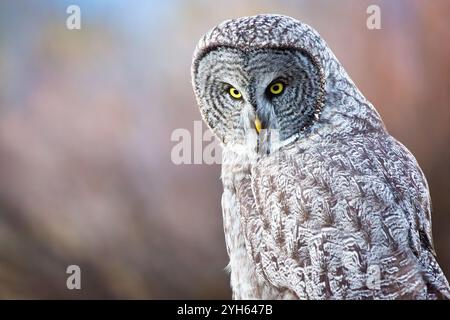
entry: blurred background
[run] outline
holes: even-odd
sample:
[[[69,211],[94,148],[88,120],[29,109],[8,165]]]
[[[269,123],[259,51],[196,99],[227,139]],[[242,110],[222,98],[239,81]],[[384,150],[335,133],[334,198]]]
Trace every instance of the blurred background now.
[[[202,34],[224,19],[261,13],[280,13],[292,16],[311,25],[320,32],[362,92],[378,109],[389,131],[413,152],[428,178],[433,202],[433,232],[438,259],[448,278],[450,274],[450,40],[450,0],[422,1],[418,0],[378,1],[345,0],[293,1],[201,1],[99,1],[17,1],[0,1],[0,298],[226,298],[231,298],[227,275],[223,269],[227,263],[220,204],[221,186],[219,165],[174,165],[169,157],[176,142],[170,141],[173,130],[183,127],[193,133],[193,121],[200,119],[190,84],[190,66],[193,49]],[[79,265],[82,271],[82,290],[66,290],[66,267],[72,264]],[[66,7],[75,3],[81,7],[81,30],[68,30]],[[372,3],[381,7],[381,30],[367,30],[367,8]]]

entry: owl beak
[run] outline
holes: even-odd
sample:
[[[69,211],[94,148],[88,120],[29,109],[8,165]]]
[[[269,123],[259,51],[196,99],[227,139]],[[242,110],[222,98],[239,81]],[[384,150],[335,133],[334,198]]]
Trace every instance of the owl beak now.
[[[262,124],[258,117],[256,117],[254,122],[255,126],[255,128],[258,134],[259,134],[262,128]]]

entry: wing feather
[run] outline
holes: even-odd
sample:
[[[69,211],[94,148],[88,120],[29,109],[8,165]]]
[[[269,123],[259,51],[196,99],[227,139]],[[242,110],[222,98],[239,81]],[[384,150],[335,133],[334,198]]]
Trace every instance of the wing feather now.
[[[259,273],[274,286],[293,290],[300,299],[356,299],[435,298],[450,297],[447,281],[436,261],[432,247],[429,192],[425,178],[416,161],[409,151],[389,135],[361,134],[350,139],[321,139],[308,145],[299,142],[261,159],[252,169],[251,181],[246,181],[237,189],[245,235],[246,245]]]

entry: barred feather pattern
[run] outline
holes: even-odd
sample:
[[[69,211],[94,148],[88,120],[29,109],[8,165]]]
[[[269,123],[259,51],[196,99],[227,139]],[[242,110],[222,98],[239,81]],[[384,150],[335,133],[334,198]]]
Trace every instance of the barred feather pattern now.
[[[318,136],[313,144],[300,142],[261,160],[251,170],[251,174],[241,181],[237,189],[240,205],[246,243],[253,261],[265,279],[276,287],[291,289],[301,299],[432,299],[448,297],[448,284],[436,262],[432,246],[429,201],[426,182],[415,160],[405,148],[389,136],[374,133],[357,136],[336,138],[327,142]],[[376,285],[370,285],[370,270],[372,266],[380,270]]]
[[[220,137],[225,129],[219,118],[209,117],[210,101],[204,91],[207,85],[198,79],[208,77],[198,73],[207,72],[208,67],[200,67],[202,58],[214,50],[228,48],[243,50],[266,49],[301,50],[307,54],[322,78],[315,88],[324,94],[316,95],[317,107],[311,122],[304,122],[302,128],[277,144],[271,145],[268,152],[261,153],[261,141],[250,123],[256,116],[250,105],[242,105],[239,135],[245,134],[247,139],[238,138],[223,142],[222,180],[224,188],[222,199],[225,239],[230,261],[231,283],[234,299],[450,299],[449,284],[438,264],[433,247],[431,224],[431,203],[426,179],[416,160],[409,150],[389,134],[372,104],[362,95],[324,41],[312,28],[292,18],[276,15],[260,15],[227,21],[214,28],[201,39],[194,55],[192,70],[194,88],[202,116],[211,129]]]

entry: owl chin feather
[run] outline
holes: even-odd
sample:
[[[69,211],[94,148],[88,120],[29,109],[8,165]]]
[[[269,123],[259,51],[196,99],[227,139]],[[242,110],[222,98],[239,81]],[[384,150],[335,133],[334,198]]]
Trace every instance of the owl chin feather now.
[[[246,151],[249,152],[254,153],[254,158],[258,158],[276,151],[281,145],[285,145],[285,143],[290,141],[293,139],[287,139],[284,144],[281,143],[279,130],[276,127],[276,121],[265,118],[265,120],[261,121],[254,107],[250,105],[246,105],[241,112],[241,120],[240,122],[241,130],[236,130],[233,137],[229,137],[230,143],[235,143],[239,141],[246,147]],[[244,136],[236,137],[240,135]]]

